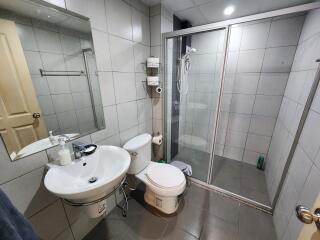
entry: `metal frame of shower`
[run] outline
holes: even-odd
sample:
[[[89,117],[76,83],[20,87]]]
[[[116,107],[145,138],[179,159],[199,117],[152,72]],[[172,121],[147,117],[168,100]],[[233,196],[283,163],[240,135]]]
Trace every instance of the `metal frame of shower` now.
[[[301,117],[295,139],[286,162],[276,194],[270,206],[260,203],[229,191],[210,184],[213,170],[214,152],[214,145],[216,137],[216,131],[218,124],[220,110],[222,89],[225,76],[225,68],[227,57],[230,33],[230,26],[237,24],[258,20],[291,14],[309,11],[315,9],[320,8],[320,1],[296,6],[277,10],[238,18],[223,21],[194,27],[175,31],[162,34],[162,61],[164,64],[162,81],[163,79],[165,97],[164,98],[164,130],[167,134],[168,127],[167,114],[168,106],[167,97],[168,92],[167,71],[165,62],[167,58],[167,40],[177,37],[193,34],[209,32],[210,31],[225,30],[225,36],[224,59],[220,81],[218,102],[214,128],[212,131],[214,136],[211,148],[207,180],[206,182],[193,178],[191,178],[191,181],[200,186],[207,189],[212,190],[218,193],[237,200],[251,206],[266,212],[272,213],[278,201],[280,193],[292,159],[298,140],[307,117],[308,112],[317,88],[320,78],[320,71],[317,75],[313,84],[307,101],[305,106],[304,113]],[[164,139],[164,150],[166,155],[168,154],[167,149],[167,139]]]

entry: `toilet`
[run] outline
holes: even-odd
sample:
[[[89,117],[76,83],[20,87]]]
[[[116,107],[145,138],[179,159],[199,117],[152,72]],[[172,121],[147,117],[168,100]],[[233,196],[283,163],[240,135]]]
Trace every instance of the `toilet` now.
[[[148,204],[167,214],[172,214],[177,210],[179,203],[178,196],[182,194],[186,187],[186,180],[184,174],[176,167],[169,164],[158,163],[151,161],[151,142],[152,138],[150,134],[143,134],[133,138],[124,144],[123,148],[129,152],[131,156],[131,163],[127,173],[134,176],[146,185],[146,191],[144,194],[144,198],[147,203]]]

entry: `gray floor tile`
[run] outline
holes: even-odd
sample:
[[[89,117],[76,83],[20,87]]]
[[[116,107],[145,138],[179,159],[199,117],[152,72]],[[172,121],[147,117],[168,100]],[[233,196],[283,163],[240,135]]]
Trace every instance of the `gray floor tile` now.
[[[237,224],[233,224],[222,220],[214,215],[210,214],[208,214],[200,239],[203,240],[238,240],[238,228]]]
[[[123,217],[120,210],[116,208],[83,239],[88,240],[134,240],[144,239],[153,240],[157,239],[168,240],[193,240],[197,239],[224,240],[276,240],[274,229],[272,221],[272,216],[264,213],[253,208],[245,206],[233,200],[209,191],[192,184],[181,203],[177,212],[171,215],[166,215],[147,205],[143,200],[143,191],[137,191],[131,195],[135,198],[129,201],[129,210],[126,218]]]
[[[238,221],[239,211],[239,202],[230,198],[227,198],[216,193],[211,193],[210,196],[209,213],[223,220],[233,224],[237,225]]]
[[[271,215],[257,210],[253,208],[244,205],[240,205],[239,218],[239,240],[276,240],[275,232]]]
[[[189,233],[179,228],[174,225],[168,224],[168,225],[162,237],[162,240],[196,240],[199,239]]]

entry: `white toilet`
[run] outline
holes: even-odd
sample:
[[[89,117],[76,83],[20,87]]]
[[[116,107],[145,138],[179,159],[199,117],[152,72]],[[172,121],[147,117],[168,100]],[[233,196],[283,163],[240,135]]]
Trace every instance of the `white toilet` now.
[[[150,134],[144,134],[137,136],[127,142],[123,147],[125,149],[131,154],[131,163],[127,173],[133,175],[140,180],[146,185],[146,191],[144,195],[144,198],[147,203],[152,206],[167,214],[174,213],[178,207],[178,196],[184,192],[186,185],[186,180],[184,175],[181,170],[172,165],[154,162],[151,161],[151,140],[152,138]]]

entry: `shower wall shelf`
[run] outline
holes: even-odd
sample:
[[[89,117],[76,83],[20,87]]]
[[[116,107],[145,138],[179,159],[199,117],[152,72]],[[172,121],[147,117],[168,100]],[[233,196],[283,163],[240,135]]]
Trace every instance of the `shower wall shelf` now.
[[[83,70],[77,71],[50,71],[42,69],[39,69],[41,76],[84,76],[86,75],[84,71]]]

